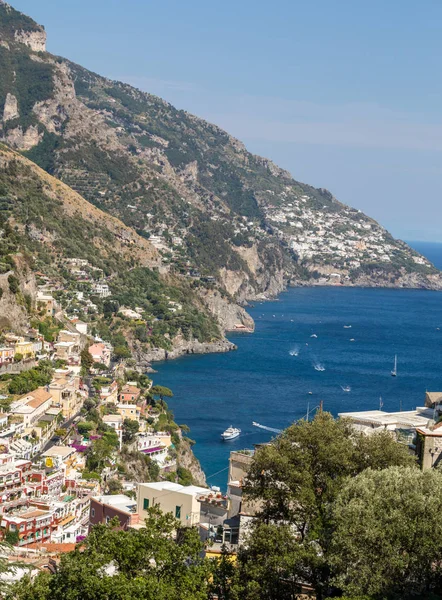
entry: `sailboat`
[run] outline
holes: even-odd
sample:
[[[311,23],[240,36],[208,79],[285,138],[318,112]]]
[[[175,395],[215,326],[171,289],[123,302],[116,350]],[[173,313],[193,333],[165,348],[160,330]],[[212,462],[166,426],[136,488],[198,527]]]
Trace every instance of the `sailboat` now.
[[[394,377],[398,376],[397,375],[397,355],[395,355],[394,366],[393,370],[391,371],[391,375]]]

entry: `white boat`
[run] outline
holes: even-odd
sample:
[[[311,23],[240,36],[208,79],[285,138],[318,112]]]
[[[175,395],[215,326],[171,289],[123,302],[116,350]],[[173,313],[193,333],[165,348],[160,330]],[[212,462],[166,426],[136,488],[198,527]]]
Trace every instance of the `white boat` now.
[[[227,441],[233,440],[237,438],[241,433],[241,429],[231,426],[225,430],[221,435],[222,440]]]
[[[397,375],[397,355],[395,355],[394,366],[393,370],[391,371],[391,375],[394,377],[398,376]]]
[[[317,338],[318,336],[315,334],[313,334],[309,337],[313,338]]]
[[[350,325],[344,325],[343,327],[347,329],[353,327]]]
[[[351,387],[349,386],[341,386],[341,389],[345,392],[349,392],[351,391]]]
[[[319,364],[317,365],[315,365],[314,368],[316,371],[322,372],[325,371],[325,367]]]

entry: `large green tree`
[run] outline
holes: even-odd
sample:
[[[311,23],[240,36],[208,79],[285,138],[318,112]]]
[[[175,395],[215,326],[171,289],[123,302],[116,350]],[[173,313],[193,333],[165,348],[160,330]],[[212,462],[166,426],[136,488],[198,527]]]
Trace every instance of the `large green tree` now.
[[[153,396],[158,396],[162,400],[166,397],[173,397],[173,392],[168,388],[164,386],[158,385],[154,385],[150,390],[150,394]]]
[[[381,471],[367,470],[346,482],[333,507],[334,535],[329,559],[335,571],[334,582],[348,594],[358,596],[366,595],[379,600],[389,599],[422,598],[430,591],[442,591],[442,474],[436,470],[423,472],[411,468],[392,467]]]
[[[93,528],[83,547],[63,556],[56,574],[51,577],[41,573],[32,583],[27,579],[15,587],[14,600],[207,600],[210,565],[206,559],[201,558],[202,547],[197,530],[193,528],[179,529],[179,522],[170,514],[162,514],[156,509],[150,509],[145,529],[122,531],[115,528],[99,525]]]
[[[125,418],[123,422],[123,431],[122,436],[124,443],[128,443],[132,442],[135,438],[136,433],[138,433],[139,429],[139,422],[133,419]]]
[[[275,599],[280,598],[269,574],[266,557],[273,552],[276,539],[282,551],[274,556],[273,571],[276,578],[278,572],[285,573],[287,579],[290,568],[294,577],[314,585],[319,599],[327,594],[331,585],[331,574],[328,556],[333,534],[333,524],[331,520],[331,508],[345,482],[369,467],[376,471],[392,465],[412,467],[415,462],[405,446],[400,445],[386,432],[375,434],[369,439],[356,432],[349,421],[341,419],[335,420],[329,413],[319,412],[311,423],[303,421],[288,428],[272,443],[261,448],[257,451],[243,489],[244,499],[258,503],[257,519],[251,529],[249,548],[240,552],[240,562],[243,566],[242,583],[245,587],[249,579],[269,591],[263,598]],[[256,555],[253,568],[250,559],[252,548]],[[245,590],[242,598],[249,598]]]

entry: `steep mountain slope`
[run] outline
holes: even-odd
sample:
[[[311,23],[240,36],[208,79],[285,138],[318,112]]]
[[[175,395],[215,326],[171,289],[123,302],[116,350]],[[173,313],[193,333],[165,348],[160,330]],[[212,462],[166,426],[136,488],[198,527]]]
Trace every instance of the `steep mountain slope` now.
[[[209,313],[205,304],[188,283],[169,274],[159,274],[163,269],[158,251],[147,241],[114,217],[96,208],[75,192],[24,157],[0,144],[0,332],[11,327],[16,329],[24,326],[29,317],[38,318],[40,314],[36,300],[37,283],[49,282],[60,303],[67,311],[87,318],[93,331],[123,348],[122,355],[147,356],[152,349],[171,350],[178,345],[183,352],[194,345],[199,349],[202,343],[216,343],[220,350],[226,349],[217,321]],[[100,299],[94,292],[94,282],[105,280],[113,295],[107,300]],[[119,311],[121,307],[139,312],[136,319],[125,318]],[[79,264],[81,269],[72,267]]]
[[[41,27],[5,4],[0,4],[0,114],[3,109],[1,138],[76,190],[97,207],[118,217],[141,236],[150,239],[176,275],[192,274],[203,295],[207,281],[215,280],[216,286],[238,301],[278,293],[286,283],[402,286],[442,288],[440,273],[425,259],[402,242],[396,240],[374,220],[338,202],[329,192],[300,183],[270,161],[249,153],[243,144],[217,127],[172,106],[161,99],[124,84],[106,79],[64,59],[44,52],[45,33]],[[211,295],[207,300],[216,309]]]

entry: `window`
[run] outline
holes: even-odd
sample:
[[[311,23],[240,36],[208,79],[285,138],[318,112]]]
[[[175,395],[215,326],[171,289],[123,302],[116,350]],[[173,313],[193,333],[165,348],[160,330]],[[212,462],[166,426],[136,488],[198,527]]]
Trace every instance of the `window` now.
[[[149,500],[148,498],[144,498],[143,501],[143,510],[147,510],[149,507]]]
[[[95,517],[95,508],[92,508],[91,511],[91,516],[94,517]]]
[[[106,524],[108,524],[109,523],[111,519],[110,520],[110,516],[106,516]]]
[[[181,506],[176,506],[175,511],[175,517],[178,519],[182,518],[181,517]]]

